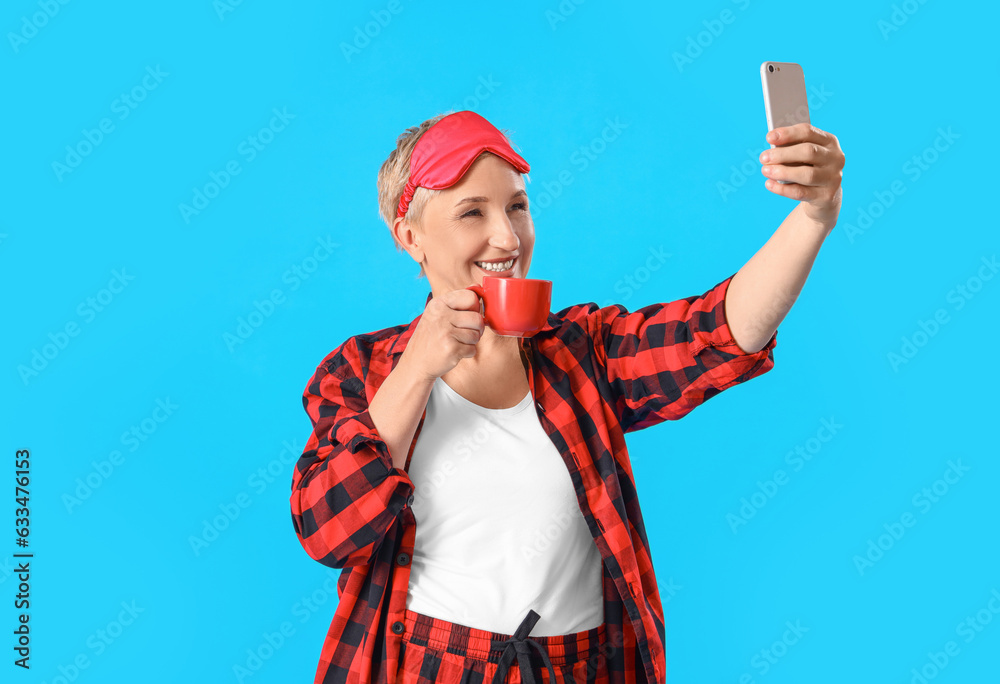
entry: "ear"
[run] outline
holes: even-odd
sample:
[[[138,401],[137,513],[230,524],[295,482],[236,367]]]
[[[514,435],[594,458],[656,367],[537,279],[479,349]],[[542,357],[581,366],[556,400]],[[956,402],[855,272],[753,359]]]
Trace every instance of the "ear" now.
[[[424,259],[424,254],[420,243],[422,237],[417,229],[404,217],[397,217],[393,224],[392,232],[395,238],[417,263],[422,263]]]

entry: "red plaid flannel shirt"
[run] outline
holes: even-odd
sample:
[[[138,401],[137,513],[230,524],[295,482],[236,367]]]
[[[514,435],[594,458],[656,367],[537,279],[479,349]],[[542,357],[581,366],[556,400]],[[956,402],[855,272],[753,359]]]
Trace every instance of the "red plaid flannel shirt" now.
[[[681,418],[717,393],[772,369],[776,332],[762,350],[747,354],[733,340],[723,306],[731,276],[704,294],[629,311],[619,304],[601,308],[592,303],[571,306],[550,315],[544,329],[519,343],[530,365],[529,383],[539,421],[561,454],[573,481],[581,510],[603,558],[603,595],[607,640],[605,651],[612,684],[665,682],[664,617],[624,433]],[[421,316],[410,323],[351,337],[323,359],[305,388],[303,402],[314,430],[294,470],[290,500],[293,526],[306,553],[322,564],[342,571],[338,581],[338,603],[321,651],[314,684],[391,684],[395,683],[415,532],[415,518],[410,508],[414,486],[406,471],[396,468],[368,413],[369,400],[395,366]],[[406,470],[426,415],[425,410],[409,448]]]

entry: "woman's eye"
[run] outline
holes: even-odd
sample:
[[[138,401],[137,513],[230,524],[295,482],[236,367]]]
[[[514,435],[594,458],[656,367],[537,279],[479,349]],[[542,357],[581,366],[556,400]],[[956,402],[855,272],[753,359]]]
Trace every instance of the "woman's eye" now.
[[[517,203],[511,207],[519,211],[527,211],[527,207],[526,203]],[[462,215],[463,218],[467,216],[473,215],[473,212],[478,212],[481,216],[481,210],[477,208],[469,211]]]

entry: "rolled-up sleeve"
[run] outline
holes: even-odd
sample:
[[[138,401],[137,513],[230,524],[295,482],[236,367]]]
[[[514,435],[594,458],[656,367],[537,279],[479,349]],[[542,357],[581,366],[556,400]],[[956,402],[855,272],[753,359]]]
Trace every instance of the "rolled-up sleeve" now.
[[[394,467],[388,447],[371,420],[361,371],[354,344],[349,340],[328,357],[316,370],[303,393],[303,405],[313,424],[313,430],[293,473],[290,502],[293,525],[303,547],[312,558],[329,567],[338,568],[368,563],[415,488],[406,471]]]
[[[599,308],[593,305],[587,316],[589,331],[594,340],[596,354],[606,373],[612,402],[624,431],[634,431],[668,420],[678,419],[723,390],[769,371],[774,365],[773,350],[776,345],[776,331],[764,347],[757,352],[747,353],[736,344],[726,318],[724,298],[734,274],[703,294],[665,303],[653,304],[630,312],[620,304]]]

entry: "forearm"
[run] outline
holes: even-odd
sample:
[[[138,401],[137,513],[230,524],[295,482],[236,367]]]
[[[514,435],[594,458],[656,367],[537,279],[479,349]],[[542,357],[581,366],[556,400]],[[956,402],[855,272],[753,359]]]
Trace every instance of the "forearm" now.
[[[824,240],[833,227],[818,224],[806,215],[800,202],[790,213],[767,242],[734,276],[727,291],[725,302],[726,317],[736,343],[747,353],[757,352],[766,345],[798,297]]]
[[[391,373],[386,377],[369,405],[369,414],[379,434],[387,444],[395,467],[404,470],[410,445],[430,395],[434,380],[411,373],[404,353]]]

